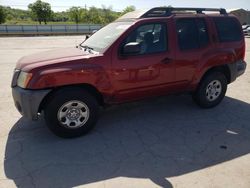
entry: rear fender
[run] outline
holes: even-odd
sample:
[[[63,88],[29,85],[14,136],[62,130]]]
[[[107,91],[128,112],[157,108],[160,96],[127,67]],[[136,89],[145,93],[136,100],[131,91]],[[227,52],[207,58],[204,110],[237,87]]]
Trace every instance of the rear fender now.
[[[194,76],[192,80],[191,87],[193,89],[195,89],[205,74],[210,70],[214,68],[219,67],[225,66],[228,68],[230,68],[230,64],[232,64],[236,62],[236,54],[234,50],[233,49],[227,50],[222,50],[224,49],[220,50],[215,53],[214,51],[209,53],[204,54],[200,59],[202,59],[196,68],[196,70]]]

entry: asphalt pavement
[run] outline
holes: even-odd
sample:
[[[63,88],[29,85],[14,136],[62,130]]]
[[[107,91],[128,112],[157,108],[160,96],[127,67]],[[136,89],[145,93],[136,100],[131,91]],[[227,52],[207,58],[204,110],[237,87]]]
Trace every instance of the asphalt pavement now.
[[[0,183],[0,187],[6,188],[11,187],[42,187],[80,187],[149,188],[153,187],[180,188],[250,188],[250,66],[248,66],[245,74],[229,85],[226,97],[220,105],[212,109],[202,109],[195,105],[189,95],[180,95],[163,97],[115,106],[102,110],[100,119],[95,128],[90,134],[76,139],[62,139],[53,135],[46,127],[43,119],[33,122],[22,118],[15,108],[12,98],[10,85],[13,70],[18,59],[25,55],[57,48],[74,46],[83,40],[85,36],[52,37],[20,37],[0,38]],[[250,63],[250,38],[247,38],[246,60]]]

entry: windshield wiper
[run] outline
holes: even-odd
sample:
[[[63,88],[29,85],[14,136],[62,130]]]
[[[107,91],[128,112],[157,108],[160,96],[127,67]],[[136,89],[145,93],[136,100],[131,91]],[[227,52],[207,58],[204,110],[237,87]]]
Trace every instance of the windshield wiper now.
[[[79,47],[85,51],[86,51],[93,54],[96,53],[98,53],[94,50],[95,49],[86,45],[79,44]]]
[[[78,45],[86,50],[93,50],[94,52],[94,48],[90,47],[86,45],[80,45],[82,44]]]

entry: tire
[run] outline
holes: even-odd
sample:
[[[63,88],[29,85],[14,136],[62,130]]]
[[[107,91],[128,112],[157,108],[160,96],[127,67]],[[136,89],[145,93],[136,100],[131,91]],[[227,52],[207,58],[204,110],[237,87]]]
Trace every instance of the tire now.
[[[92,96],[85,90],[80,88],[74,88],[66,88],[55,92],[52,97],[50,97],[45,107],[44,111],[44,115],[46,124],[51,131],[56,135],[63,138],[72,138],[81,136],[89,132],[94,126],[98,118],[98,114],[99,108],[97,100]]]
[[[220,72],[211,72],[203,78],[197,89],[193,94],[193,99],[200,107],[205,108],[211,108],[217,106],[223,99],[227,90],[227,80],[224,74]]]

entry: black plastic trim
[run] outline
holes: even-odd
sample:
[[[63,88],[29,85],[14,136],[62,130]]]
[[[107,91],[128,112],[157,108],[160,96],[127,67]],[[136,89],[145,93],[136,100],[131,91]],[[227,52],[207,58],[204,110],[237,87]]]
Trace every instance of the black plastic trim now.
[[[25,117],[31,120],[37,120],[38,118],[38,112],[39,106],[41,102],[44,98],[51,90],[52,89],[40,90],[29,90],[23,89],[19,87],[13,87],[12,89],[12,93],[15,105],[18,111]]]

